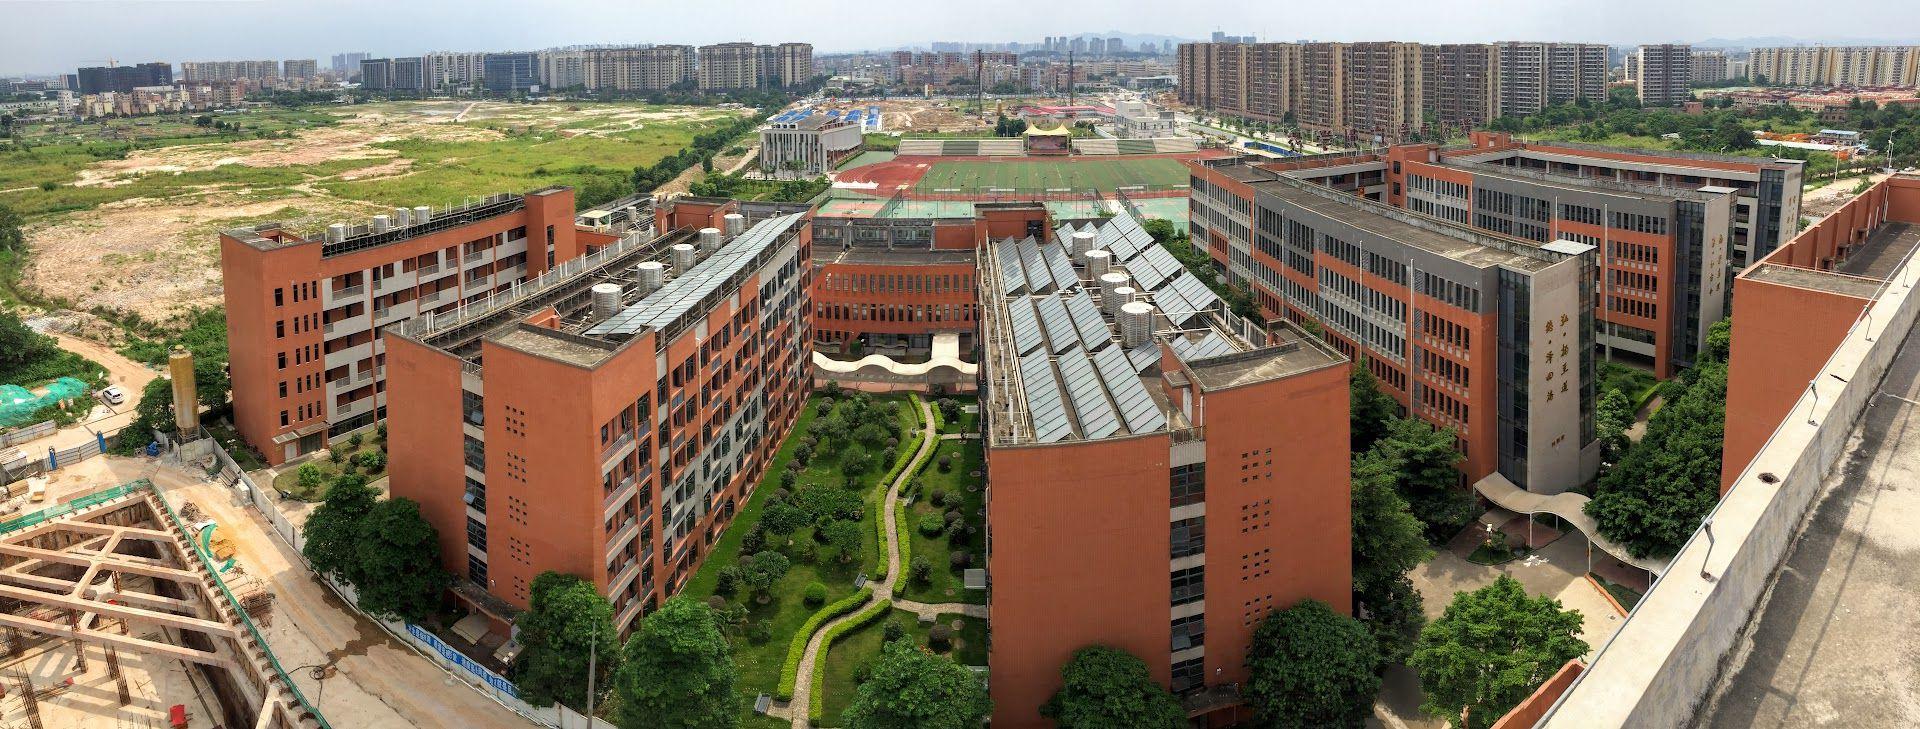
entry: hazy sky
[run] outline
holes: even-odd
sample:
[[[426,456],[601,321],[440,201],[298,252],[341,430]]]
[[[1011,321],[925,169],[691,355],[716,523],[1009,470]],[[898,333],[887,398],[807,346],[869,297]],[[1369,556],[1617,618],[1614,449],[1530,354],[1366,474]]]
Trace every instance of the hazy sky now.
[[[380,56],[414,54],[432,50],[525,50],[582,43],[707,43],[733,40],[812,42],[821,53],[943,41],[1032,42],[1048,35],[1118,31],[1202,38],[1215,30],[1275,39],[1456,41],[1561,40],[1622,44],[1750,37],[1788,37],[1824,41],[1920,36],[1913,0],[1466,0],[964,0],[251,0],[0,0],[0,74],[71,72],[76,66],[154,61],[314,58],[324,67],[332,53],[365,50]]]

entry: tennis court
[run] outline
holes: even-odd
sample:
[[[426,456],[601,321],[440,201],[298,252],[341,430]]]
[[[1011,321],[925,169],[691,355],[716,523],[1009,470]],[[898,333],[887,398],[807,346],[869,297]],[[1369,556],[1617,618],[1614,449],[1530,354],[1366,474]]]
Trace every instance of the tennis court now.
[[[1040,190],[1060,188],[1094,188],[1106,193],[1121,187],[1143,185],[1161,189],[1188,184],[1189,172],[1179,159],[1167,157],[1058,160],[1015,159],[987,161],[944,161],[933,163],[912,189],[915,193],[928,194],[949,190],[970,192],[980,188],[1003,188],[1021,190]]]

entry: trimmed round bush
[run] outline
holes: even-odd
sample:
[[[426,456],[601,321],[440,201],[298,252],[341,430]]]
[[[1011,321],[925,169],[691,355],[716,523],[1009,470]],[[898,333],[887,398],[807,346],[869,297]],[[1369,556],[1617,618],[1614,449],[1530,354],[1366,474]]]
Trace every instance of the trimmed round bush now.
[[[748,627],[747,634],[748,640],[755,645],[762,645],[770,641],[771,637],[771,629],[766,620],[752,622]]]
[[[889,642],[900,639],[905,633],[905,628],[896,618],[885,623],[883,627],[883,642]]]
[[[911,576],[916,583],[925,584],[930,581],[932,570],[931,564],[924,555],[914,555],[910,566]]]
[[[803,598],[806,605],[816,607],[824,603],[827,595],[827,590],[825,585],[817,581],[809,583],[804,589]]]
[[[930,514],[920,520],[918,528],[922,535],[929,538],[933,538],[938,536],[944,531],[944,523],[937,514]]]
[[[965,551],[955,551],[950,554],[950,566],[956,571],[964,569],[971,563],[971,554]]]
[[[718,595],[714,595],[707,598],[707,603],[710,608],[718,612],[724,612],[728,605],[728,601],[723,597]]]
[[[930,493],[928,497],[929,503],[935,507],[944,507],[946,502],[947,496],[945,490],[935,490]]]
[[[951,650],[953,633],[951,628],[943,624],[936,624],[930,629],[928,637],[928,644],[931,649],[940,652]]]

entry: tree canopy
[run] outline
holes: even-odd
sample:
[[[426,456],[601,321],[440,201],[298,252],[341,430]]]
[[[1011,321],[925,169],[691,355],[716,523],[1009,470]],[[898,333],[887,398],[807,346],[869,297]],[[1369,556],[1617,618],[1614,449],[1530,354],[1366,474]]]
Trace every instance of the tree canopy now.
[[[0,253],[6,253],[22,251],[25,247],[21,216],[9,207],[4,205],[0,205]]]
[[[530,586],[529,609],[514,620],[522,650],[515,660],[514,679],[522,699],[535,706],[547,706],[556,702],[582,709],[586,704],[589,665],[597,664],[593,684],[599,692],[609,688],[609,678],[621,659],[611,604],[595,590],[593,584],[576,576],[549,570],[538,575]]]
[[[450,578],[440,566],[438,537],[435,528],[421,516],[417,502],[404,498],[389,498],[376,504],[361,522],[354,564],[349,568],[348,576],[358,594],[360,608],[373,615],[419,622],[435,609]]]
[[[1603,535],[1625,545],[1635,557],[1671,554],[1693,533],[1718,499],[1722,463],[1727,371],[1725,361],[1730,345],[1726,320],[1715,324],[1694,366],[1670,384],[1679,387],[1681,394],[1669,400],[1648,422],[1645,434],[1599,481],[1594,498],[1585,508]]]
[[[1306,600],[1284,611],[1271,614],[1256,627],[1248,659],[1250,677],[1242,692],[1256,712],[1261,727],[1361,727],[1372,713],[1372,702],[1381,682],[1375,671],[1379,662],[1373,638],[1358,620],[1338,613],[1322,601]]]
[[[1363,356],[1354,362],[1350,375],[1350,417],[1352,437],[1351,449],[1355,454],[1366,451],[1387,434],[1390,425],[1396,418],[1398,405],[1392,397],[1381,391]]]
[[[737,676],[728,642],[722,634],[713,610],[703,602],[682,594],[669,599],[657,611],[645,617],[626,645],[622,662],[615,676],[615,688],[620,700],[616,713],[616,723],[624,729],[726,729],[737,725],[740,699],[734,688]]]
[[[1419,672],[1426,697],[1421,709],[1436,718],[1457,722],[1464,729],[1491,726],[1570,660],[1588,652],[1588,644],[1577,637],[1582,631],[1581,613],[1562,609],[1558,601],[1546,596],[1530,597],[1519,582],[1503,574],[1492,584],[1474,591],[1458,593],[1440,618],[1425,626],[1409,664]]]
[[[1460,476],[1457,466],[1463,458],[1456,446],[1456,433],[1450,428],[1436,428],[1426,422],[1412,418],[1394,418],[1389,422],[1386,435],[1373,447],[1387,458],[1398,463],[1399,489],[1415,517],[1424,524],[1427,538],[1436,543],[1449,538],[1473,519],[1477,505],[1473,497],[1458,485]]]
[[[366,477],[356,474],[344,474],[334,479],[329,487],[324,500],[309,516],[303,529],[305,540],[301,551],[315,571],[339,579],[347,579],[357,568],[358,560],[357,551],[362,524],[377,502],[377,492],[368,486]],[[157,379],[153,382],[164,384],[164,380]]]
[[[967,669],[947,658],[929,653],[907,640],[895,640],[885,645],[866,682],[861,684],[853,701],[842,713],[842,722],[847,729],[976,729],[991,710],[992,706],[980,679]]]
[[[1041,715],[1053,720],[1061,729],[1181,729],[1187,726],[1186,714],[1179,700],[1152,679],[1144,662],[1132,654],[1118,648],[1097,645],[1077,650],[1062,669],[1063,687],[1040,708]]]
[[[1411,514],[1408,504],[1396,489],[1399,476],[1399,464],[1385,453],[1377,450],[1362,454],[1353,461],[1351,501],[1353,581],[1358,592],[1382,585],[1407,573],[1426,557],[1429,551],[1422,534],[1423,524]]]

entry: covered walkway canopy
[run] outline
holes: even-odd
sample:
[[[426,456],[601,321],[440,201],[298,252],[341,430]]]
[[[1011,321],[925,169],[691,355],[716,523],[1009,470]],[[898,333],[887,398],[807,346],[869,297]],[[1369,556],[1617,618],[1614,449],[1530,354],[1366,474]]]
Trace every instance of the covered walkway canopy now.
[[[1570,492],[1548,495],[1535,493],[1522,489],[1497,472],[1474,484],[1474,489],[1500,507],[1517,513],[1528,514],[1545,513],[1554,515],[1577,529],[1586,536],[1591,544],[1625,563],[1657,575],[1664,573],[1670,563],[1665,560],[1634,557],[1625,546],[1611,540],[1600,534],[1596,522],[1584,512],[1584,506],[1591,500],[1586,495]]]

